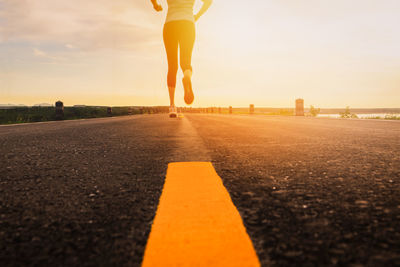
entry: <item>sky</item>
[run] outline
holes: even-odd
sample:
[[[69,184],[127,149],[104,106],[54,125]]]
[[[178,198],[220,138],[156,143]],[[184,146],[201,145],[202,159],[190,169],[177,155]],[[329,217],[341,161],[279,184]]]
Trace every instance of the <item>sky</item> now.
[[[251,103],[261,107],[292,107],[296,98],[304,98],[306,106],[329,108],[350,106],[355,108],[400,107],[400,0],[309,0],[305,1],[289,0],[214,0],[210,9],[196,24],[197,35],[193,58],[195,101],[194,106],[247,106]],[[26,104],[49,103],[61,100],[67,105],[79,104],[120,106],[169,105],[166,82],[167,64],[162,39],[162,31],[167,9],[166,0],[159,1],[165,9],[160,14],[153,10],[150,0],[0,0],[0,103]],[[176,97],[177,105],[184,106],[182,85],[178,82]],[[195,10],[199,9],[202,2],[197,0]],[[179,72],[178,81],[183,76]]]

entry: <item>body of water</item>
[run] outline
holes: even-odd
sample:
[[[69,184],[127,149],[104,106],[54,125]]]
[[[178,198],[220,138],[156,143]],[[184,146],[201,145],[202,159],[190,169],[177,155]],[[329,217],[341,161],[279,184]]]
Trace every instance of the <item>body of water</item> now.
[[[386,113],[377,113],[375,114],[356,114],[358,117],[359,118],[365,119],[376,118],[378,117],[382,119],[385,119],[385,117],[394,117],[392,116],[400,117],[400,114]],[[336,118],[340,118],[340,114],[319,114],[318,117],[325,117]]]

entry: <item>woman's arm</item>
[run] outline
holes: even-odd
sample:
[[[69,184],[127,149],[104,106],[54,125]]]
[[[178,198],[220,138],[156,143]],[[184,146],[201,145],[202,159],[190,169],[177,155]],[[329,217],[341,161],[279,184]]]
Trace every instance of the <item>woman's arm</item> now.
[[[203,4],[201,8],[198,13],[193,17],[195,17],[195,21],[196,21],[208,10],[212,3],[212,0],[202,0],[203,2]]]
[[[159,12],[163,10],[161,5],[158,4],[157,0],[151,0],[152,4],[153,4],[153,8],[157,11]]]

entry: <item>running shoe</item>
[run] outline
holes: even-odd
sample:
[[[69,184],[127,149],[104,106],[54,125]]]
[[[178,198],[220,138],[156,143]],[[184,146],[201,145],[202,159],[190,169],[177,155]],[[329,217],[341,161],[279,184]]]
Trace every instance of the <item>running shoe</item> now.
[[[177,118],[177,110],[175,106],[171,106],[169,109],[169,117],[172,118]]]
[[[186,104],[189,105],[193,103],[194,99],[194,95],[192,89],[192,85],[191,78],[189,77],[184,77],[182,80],[183,85],[184,89],[184,99]]]

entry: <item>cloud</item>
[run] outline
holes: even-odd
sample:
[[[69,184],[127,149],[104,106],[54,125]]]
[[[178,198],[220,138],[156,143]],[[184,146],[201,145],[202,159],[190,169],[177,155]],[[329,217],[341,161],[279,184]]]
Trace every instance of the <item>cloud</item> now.
[[[34,48],[33,51],[33,55],[36,57],[47,59],[53,62],[65,61],[66,59],[65,57],[50,55],[50,54],[43,51],[37,48]]]
[[[44,52],[40,50],[35,48],[34,50],[33,48],[33,51],[34,55],[40,57],[44,57],[48,55]]]
[[[157,24],[152,18],[151,8],[143,1],[113,0],[87,0],[83,1],[73,0],[68,1],[62,0],[0,0],[0,42],[25,42],[35,44],[56,43],[85,50],[108,49],[114,49],[129,50],[152,43],[158,37]]]

